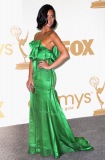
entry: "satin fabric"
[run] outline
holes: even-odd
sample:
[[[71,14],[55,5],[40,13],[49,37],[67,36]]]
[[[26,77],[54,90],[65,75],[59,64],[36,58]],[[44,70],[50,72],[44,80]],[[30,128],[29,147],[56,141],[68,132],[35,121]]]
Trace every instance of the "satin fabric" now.
[[[31,48],[31,52],[29,56],[33,63],[33,79],[34,83],[35,91],[34,93],[30,92],[30,107],[29,128],[28,150],[29,155],[30,154],[39,154],[43,156],[48,156],[52,155],[56,158],[58,158],[63,154],[68,152],[93,150],[93,147],[89,144],[88,140],[83,137],[75,137],[67,120],[61,108],[58,98],[57,93],[55,89],[56,77],[55,71],[53,69],[49,70],[44,69],[42,68],[38,68],[38,64],[40,60],[42,60],[46,61],[50,64],[54,62],[58,57],[60,53],[59,52],[57,48],[55,47],[51,50],[47,49],[46,47],[42,45],[40,40],[34,41],[34,40],[29,43],[29,44]]]

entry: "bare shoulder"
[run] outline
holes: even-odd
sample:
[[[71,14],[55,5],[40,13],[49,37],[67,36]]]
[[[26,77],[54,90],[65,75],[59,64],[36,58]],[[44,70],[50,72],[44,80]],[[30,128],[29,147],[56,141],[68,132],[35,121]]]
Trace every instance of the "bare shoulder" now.
[[[58,47],[59,44],[63,45],[63,44],[60,37],[58,35],[55,31],[53,31],[50,36],[51,37],[51,41],[54,42],[52,43]]]
[[[53,31],[50,36],[51,37],[51,41],[54,47],[55,45],[58,49],[60,53],[63,53],[68,55],[68,52],[66,48],[61,39],[55,31]]]
[[[59,38],[60,39],[58,35],[55,31],[52,31],[50,35],[52,39]]]
[[[34,38],[34,40],[36,40],[38,35],[39,35],[40,32],[36,32],[38,33],[35,33]]]

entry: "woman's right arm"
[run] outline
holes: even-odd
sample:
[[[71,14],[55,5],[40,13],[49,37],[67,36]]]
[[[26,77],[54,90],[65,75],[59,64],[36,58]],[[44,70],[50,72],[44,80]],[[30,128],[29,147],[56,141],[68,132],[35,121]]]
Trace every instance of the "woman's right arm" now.
[[[32,60],[30,60],[29,67],[29,72],[27,84],[26,84],[29,91],[31,90],[31,86],[33,86],[34,85],[32,77],[33,73],[32,64]]]

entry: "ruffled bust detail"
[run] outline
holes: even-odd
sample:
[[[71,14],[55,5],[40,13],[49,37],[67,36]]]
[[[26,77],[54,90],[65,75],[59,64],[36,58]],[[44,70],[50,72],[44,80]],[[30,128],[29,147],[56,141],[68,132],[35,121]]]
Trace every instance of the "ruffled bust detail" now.
[[[57,47],[55,46],[54,46],[52,51],[53,53],[52,52],[51,57],[52,61],[54,61],[59,57],[60,53]]]
[[[40,43],[39,39],[38,41],[34,41],[34,40],[30,42],[29,45],[31,49],[30,56],[29,54],[29,59],[35,60],[36,58],[37,60],[39,48]]]
[[[51,51],[42,45],[41,44],[40,40],[34,41],[36,40],[34,40],[30,42],[29,45],[31,49],[30,56],[29,54],[29,59],[32,59],[32,61],[36,60],[38,57],[38,55],[40,51],[39,52],[39,47],[43,47],[43,52],[45,52],[45,54],[44,54],[46,59],[47,58],[48,58],[49,57],[53,63],[58,57],[59,57],[60,53],[56,46],[53,47],[52,51]],[[47,51],[49,56],[47,57],[47,55],[46,57]],[[49,54],[50,52],[50,56]]]

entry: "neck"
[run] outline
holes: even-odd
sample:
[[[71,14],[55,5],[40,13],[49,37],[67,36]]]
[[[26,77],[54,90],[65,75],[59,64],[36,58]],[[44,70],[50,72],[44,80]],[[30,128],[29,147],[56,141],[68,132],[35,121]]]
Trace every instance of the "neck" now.
[[[46,33],[52,30],[50,27],[44,26],[42,29],[42,33]]]

